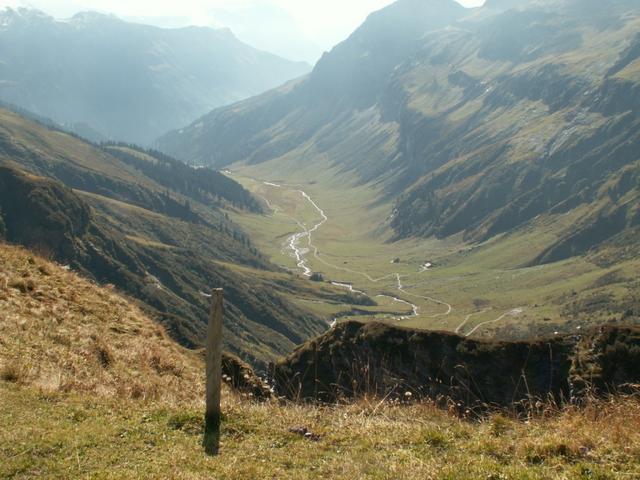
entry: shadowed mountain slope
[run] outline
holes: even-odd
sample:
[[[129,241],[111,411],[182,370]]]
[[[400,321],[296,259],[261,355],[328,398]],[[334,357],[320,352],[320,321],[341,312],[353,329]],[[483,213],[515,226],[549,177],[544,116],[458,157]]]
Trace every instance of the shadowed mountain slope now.
[[[0,117],[0,230],[6,240],[33,248],[102,283],[112,284],[135,298],[184,345],[194,347],[202,345],[209,306],[207,292],[212,288],[222,286],[226,292],[228,318],[225,338],[229,350],[256,364],[262,364],[324,329],[324,321],[295,306],[286,298],[295,288],[288,276],[277,273],[253,246],[244,233],[226,217],[225,208],[259,208],[252,197],[240,186],[214,172],[202,171],[198,174],[168,158],[128,147],[114,146],[98,149],[71,136],[30,123],[14,114],[2,110]]]

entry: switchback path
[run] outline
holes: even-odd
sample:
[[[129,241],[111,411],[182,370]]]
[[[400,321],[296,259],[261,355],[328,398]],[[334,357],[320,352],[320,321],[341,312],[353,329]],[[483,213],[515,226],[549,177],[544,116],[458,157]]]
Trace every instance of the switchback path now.
[[[478,315],[489,311],[491,310],[490,308],[481,311],[472,313],[467,315],[462,323],[456,328],[455,332],[456,334],[460,334],[460,332],[462,329],[468,322],[472,316]]]
[[[466,334],[467,337],[471,336],[474,333],[479,329],[486,325],[498,322],[502,320],[508,316],[517,316],[521,314],[524,310],[524,308],[515,308],[505,313],[496,319],[485,322],[479,324]]]

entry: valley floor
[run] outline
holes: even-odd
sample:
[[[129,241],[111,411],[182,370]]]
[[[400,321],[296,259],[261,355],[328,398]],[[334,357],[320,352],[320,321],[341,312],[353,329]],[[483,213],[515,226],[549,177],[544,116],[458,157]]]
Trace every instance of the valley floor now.
[[[224,420],[220,456],[207,458],[202,451],[202,408],[197,402],[182,405],[45,392],[0,381],[0,478],[133,478],[302,479],[306,478],[393,479],[615,479],[640,477],[640,404],[637,400],[625,399],[594,405],[583,410],[549,411],[527,421],[517,421],[498,415],[479,421],[463,420],[428,405],[396,406],[366,400],[350,406],[322,407],[251,403],[228,393],[224,396]],[[320,437],[311,440],[289,430],[304,426]]]
[[[594,322],[602,323],[622,316],[626,302],[636,295],[639,281],[640,258],[604,265],[583,256],[547,265],[527,266],[550,242],[559,229],[568,227],[575,219],[570,216],[541,220],[545,224],[533,229],[527,227],[478,245],[465,243],[461,238],[392,240],[388,223],[393,214],[392,206],[374,186],[358,185],[348,175],[335,172],[328,165],[310,167],[303,172],[286,168],[286,160],[254,166],[236,166],[227,173],[263,200],[271,211],[268,216],[239,214],[235,218],[275,263],[305,279],[316,273],[325,281],[332,282],[354,293],[364,293],[378,304],[374,307],[345,310],[345,306],[300,300],[302,304],[331,320],[357,316],[359,320],[374,319],[406,327],[450,331],[469,336],[515,338],[564,333],[577,333]]]

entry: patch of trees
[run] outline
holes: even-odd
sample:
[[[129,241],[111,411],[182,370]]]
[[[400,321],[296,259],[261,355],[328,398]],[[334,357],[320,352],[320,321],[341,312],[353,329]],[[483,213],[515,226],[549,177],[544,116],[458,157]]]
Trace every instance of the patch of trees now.
[[[127,164],[132,166],[140,171],[145,175],[165,187],[209,206],[217,207],[227,203],[241,209],[257,212],[263,211],[260,205],[254,197],[238,183],[215,170],[208,168],[194,168],[155,150],[142,150],[138,147],[132,145],[119,143],[109,143],[102,146],[105,151]],[[122,147],[151,157],[155,161],[151,161],[121,149]]]

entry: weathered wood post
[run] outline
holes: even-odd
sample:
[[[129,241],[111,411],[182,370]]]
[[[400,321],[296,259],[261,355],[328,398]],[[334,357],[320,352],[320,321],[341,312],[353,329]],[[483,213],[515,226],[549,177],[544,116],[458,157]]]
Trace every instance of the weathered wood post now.
[[[206,372],[206,405],[204,442],[205,452],[210,455],[216,455],[219,450],[220,436],[221,410],[220,406],[221,398],[222,364],[222,332],[224,311],[223,300],[223,289],[214,289],[212,296],[211,311],[207,329]]]

